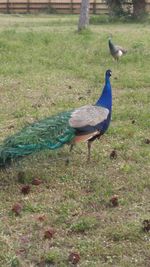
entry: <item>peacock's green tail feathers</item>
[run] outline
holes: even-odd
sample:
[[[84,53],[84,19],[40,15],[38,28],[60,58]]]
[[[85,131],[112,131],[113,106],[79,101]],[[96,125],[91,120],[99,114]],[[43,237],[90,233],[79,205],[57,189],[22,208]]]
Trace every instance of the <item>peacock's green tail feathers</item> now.
[[[3,143],[0,147],[0,166],[4,166],[11,161],[16,159],[33,153],[45,149],[54,149],[59,148],[65,144],[70,142],[74,138],[75,134],[75,129],[69,126],[69,119],[71,115],[72,111],[67,111],[69,112],[64,112],[48,118],[41,120],[30,125],[24,128],[19,132],[5,139]]]

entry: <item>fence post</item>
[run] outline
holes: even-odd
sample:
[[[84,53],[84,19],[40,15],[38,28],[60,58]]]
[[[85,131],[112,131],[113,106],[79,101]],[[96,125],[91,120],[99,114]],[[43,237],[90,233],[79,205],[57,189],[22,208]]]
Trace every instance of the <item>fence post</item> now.
[[[51,4],[51,0],[48,0],[48,13],[52,13]]]
[[[73,0],[71,0],[71,6],[70,4],[71,14],[73,14]]]
[[[7,0],[7,13],[11,13],[10,12],[9,0]]]
[[[27,13],[30,13],[30,0],[27,0]]]
[[[96,0],[94,0],[93,3],[93,14],[96,14]]]

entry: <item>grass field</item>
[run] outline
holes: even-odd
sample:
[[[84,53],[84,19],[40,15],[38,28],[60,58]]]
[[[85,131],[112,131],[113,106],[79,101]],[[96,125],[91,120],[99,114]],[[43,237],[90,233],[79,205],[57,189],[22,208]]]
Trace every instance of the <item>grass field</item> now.
[[[103,87],[105,70],[109,68],[113,71],[111,81],[113,92],[113,112],[111,125],[107,134],[93,144],[91,164],[86,164],[87,149],[86,144],[79,144],[70,155],[68,146],[56,151],[46,151],[29,157],[15,164],[6,172],[0,172],[0,267],[31,267],[55,266],[59,267],[72,266],[68,259],[69,254],[76,251],[80,256],[80,260],[77,266],[90,267],[112,266],[117,267],[150,267],[150,234],[143,225],[143,220],[150,220],[150,95],[150,70],[149,66],[150,50],[150,29],[149,24],[113,24],[91,25],[88,30],[80,34],[77,33],[78,16],[22,16],[0,15],[0,144],[5,137],[14,133],[25,125],[44,117],[69,109],[89,103],[95,103],[99,96]],[[114,41],[128,49],[128,53],[118,63],[113,61],[108,51],[107,42],[111,33]],[[12,211],[12,206],[19,202],[22,206],[21,213],[17,217]],[[22,183],[30,185],[31,191],[26,196],[21,193]],[[30,184],[34,178],[39,178],[44,182],[37,186]],[[118,199],[118,205],[113,206],[110,201],[115,194]],[[115,149],[118,156],[114,159],[110,159],[110,154]],[[48,229],[52,238],[43,237]]]

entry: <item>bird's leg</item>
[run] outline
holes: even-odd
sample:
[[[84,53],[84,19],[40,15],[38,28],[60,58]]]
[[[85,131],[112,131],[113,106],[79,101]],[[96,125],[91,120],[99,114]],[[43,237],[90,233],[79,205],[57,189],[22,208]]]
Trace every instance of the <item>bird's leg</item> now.
[[[73,150],[74,144],[71,144],[70,146],[70,150],[69,151],[71,152]]]
[[[91,143],[93,142],[89,141],[88,142],[88,153],[87,162],[90,162],[91,154]]]

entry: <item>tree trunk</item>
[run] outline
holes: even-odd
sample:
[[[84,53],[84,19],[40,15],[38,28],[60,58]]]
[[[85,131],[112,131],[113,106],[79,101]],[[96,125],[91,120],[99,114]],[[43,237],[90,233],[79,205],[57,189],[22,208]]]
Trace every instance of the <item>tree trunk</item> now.
[[[144,0],[133,0],[133,15],[136,19],[137,18],[144,14],[146,9],[146,1]]]
[[[81,5],[80,14],[78,26],[78,31],[82,31],[81,30],[86,28],[89,24],[89,0],[82,0]]]

